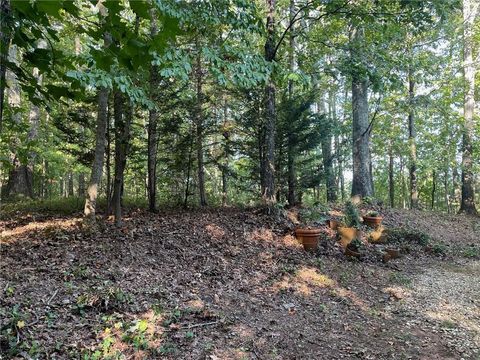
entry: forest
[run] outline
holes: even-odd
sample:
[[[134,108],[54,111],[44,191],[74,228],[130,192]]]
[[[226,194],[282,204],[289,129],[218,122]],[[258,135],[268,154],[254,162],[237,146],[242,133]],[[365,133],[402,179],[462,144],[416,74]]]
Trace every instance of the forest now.
[[[480,2],[476,0],[0,0],[0,359],[467,359],[480,358],[480,123],[479,119],[480,85]]]

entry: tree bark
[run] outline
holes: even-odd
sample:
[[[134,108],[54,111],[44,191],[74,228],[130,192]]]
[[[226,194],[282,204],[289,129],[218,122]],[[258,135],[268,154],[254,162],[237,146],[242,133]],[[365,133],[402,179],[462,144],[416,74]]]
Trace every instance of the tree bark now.
[[[133,104],[128,100],[117,90],[114,95],[114,111],[115,133],[115,168],[113,192],[112,201],[116,226],[122,226],[122,200],[124,185],[124,174],[128,152],[130,136],[130,131],[133,115]]]
[[[393,208],[395,205],[395,201],[394,203],[395,197],[395,191],[394,184],[395,186],[394,179],[394,163],[393,148],[392,144],[390,144],[389,149],[389,173],[388,171],[389,179],[389,200],[390,206]]]
[[[431,210],[434,210],[435,205],[436,187],[436,172],[434,169],[432,172],[432,184],[431,201]]]
[[[74,186],[73,173],[71,172],[69,172],[68,177],[68,195],[69,197],[73,197],[74,195]]]
[[[6,76],[7,64],[11,34],[10,7],[10,0],[0,0],[0,12],[2,19],[0,22],[0,135],[2,132],[3,115],[4,109],[4,104],[6,84]]]
[[[402,208],[405,209],[406,207],[406,186],[404,170],[404,161],[403,156],[400,155],[400,167],[399,171],[401,176],[402,198]]]
[[[288,191],[287,198],[289,206],[294,206],[296,202],[295,189],[296,191],[296,181],[295,158],[295,147],[292,131],[290,129],[287,134],[287,175]],[[296,69],[296,59],[295,55],[296,42],[295,38],[294,25],[291,26],[289,37],[289,62],[290,72],[293,73]],[[289,13],[291,25],[294,20],[295,12],[295,0],[290,0]],[[294,83],[290,78],[288,81],[288,89],[289,99],[292,100],[294,95]]]
[[[84,210],[85,221],[95,224],[96,209],[98,194],[103,168],[103,164],[105,153],[106,133],[106,129],[108,121],[108,106],[109,90],[104,87],[99,87],[97,97],[98,104],[97,107],[97,114],[95,138],[95,146],[94,157],[87,193]],[[104,48],[108,48],[112,41],[110,33],[104,33]],[[103,23],[106,12],[104,6],[100,3],[96,6],[98,6],[101,19],[101,23]]]
[[[149,111],[148,134],[148,146],[147,169],[147,185],[148,193],[149,211],[153,213],[156,209],[156,173],[157,159],[158,137],[157,129],[158,117],[158,110],[154,108]],[[151,100],[155,102],[158,100],[159,70],[157,65],[151,65],[150,70],[150,92]],[[151,17],[151,36],[154,37],[158,32],[157,24],[154,12],[152,10]]]
[[[462,176],[461,201],[460,212],[471,214],[477,214],[475,202],[473,163],[473,151],[472,140],[474,132],[475,86],[475,65],[473,61],[473,27],[476,14],[476,9],[479,5],[475,1],[469,0],[463,0],[463,16],[464,22],[463,43],[464,77],[465,83],[464,106],[463,139],[462,137]]]
[[[202,71],[200,47],[197,41],[197,50],[196,69],[195,73],[196,79],[196,105],[195,109],[196,113],[195,115],[196,121],[196,139],[197,161],[198,191],[199,189],[199,202],[200,206],[205,206],[207,205],[205,189],[205,179],[204,156],[203,142],[204,130],[203,105],[203,75]]]
[[[409,91],[408,96],[409,100],[408,127],[409,155],[409,159],[410,163],[409,165],[410,187],[410,207],[415,210],[419,205],[418,200],[417,177],[417,162],[416,139],[416,134],[414,114],[414,92],[415,82],[413,78],[412,70],[409,67],[408,76]]]
[[[268,206],[274,205],[276,201],[275,196],[275,144],[276,122],[276,105],[275,103],[276,89],[272,72],[267,81],[265,89],[265,156],[264,192],[262,196],[264,204]],[[265,59],[271,66],[273,73],[273,64],[275,60],[275,0],[266,0],[267,6],[267,20],[266,22],[267,36],[265,44]]]
[[[353,163],[352,196],[361,198],[373,196],[373,183],[371,169],[370,136],[371,131],[369,121],[368,96],[368,78],[356,71],[352,76],[352,117]],[[356,28],[353,34],[353,46],[350,54],[355,62],[364,62],[361,51],[364,41],[364,34],[362,28]]]
[[[444,171],[444,198],[445,204],[447,211],[447,213],[450,213],[451,211],[450,207],[449,192],[448,184],[449,170],[447,166]]]
[[[226,206],[228,203],[228,177],[230,157],[230,133],[228,125],[228,112],[227,99],[225,95],[224,99],[223,110],[223,116],[224,128],[223,132],[224,142],[224,162],[221,168],[222,178],[222,206]]]
[[[106,162],[105,166],[106,170],[106,192],[106,216],[110,216],[112,213],[112,192],[113,186],[111,176],[111,168],[112,150],[111,152],[112,137],[111,132],[112,124],[111,119],[112,113],[111,109],[115,106],[112,106],[110,100],[111,96],[109,96],[109,100],[107,114],[106,137]]]
[[[336,182],[335,177],[335,173],[333,165],[332,144],[333,139],[332,132],[332,125],[337,122],[336,116],[336,112],[335,93],[331,89],[328,94],[328,112],[329,118],[327,122],[325,129],[322,145],[323,163],[326,176],[326,188],[327,202],[333,202],[337,201]]]
[[[98,107],[96,127],[94,160],[92,166],[91,174],[89,184],[87,190],[87,194],[84,211],[84,215],[88,221],[95,222],[96,209],[96,205],[98,194],[98,190],[102,174],[103,163],[105,151],[106,130],[107,122],[108,93],[109,93],[107,88],[101,87],[98,91]]]
[[[356,71],[352,76],[352,115],[353,165],[352,196],[361,198],[366,197],[373,196],[373,183],[371,170],[370,137],[371,130],[369,126],[368,115],[368,78]],[[353,46],[351,52],[351,56],[355,62],[359,61],[363,63],[364,61],[361,51],[364,41],[364,34],[362,28],[356,28],[353,34]]]
[[[85,196],[85,175],[82,171],[78,176],[78,196],[81,197]]]

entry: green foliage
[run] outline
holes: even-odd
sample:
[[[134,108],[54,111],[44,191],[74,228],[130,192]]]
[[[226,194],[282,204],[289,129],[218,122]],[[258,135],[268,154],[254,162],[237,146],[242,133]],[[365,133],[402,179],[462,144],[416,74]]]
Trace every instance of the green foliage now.
[[[131,296],[123,291],[122,289],[109,285],[95,288],[88,292],[82,294],[77,297],[75,308],[75,312],[82,314],[88,310],[93,310],[105,312],[110,312],[121,307],[126,304],[131,303]]]
[[[303,224],[307,226],[316,226],[323,225],[327,219],[326,213],[322,207],[311,207],[307,208],[303,208],[299,210],[299,219],[302,223]]]
[[[393,272],[389,274],[389,279],[392,283],[400,285],[406,287],[411,287],[412,281],[412,279],[408,277],[403,274],[397,272]]]
[[[357,206],[351,201],[347,201],[345,205],[343,221],[346,226],[349,227],[357,228],[357,229],[361,227],[361,224],[360,213]]]
[[[427,234],[417,229],[401,228],[389,228],[387,232],[387,241],[398,242],[409,242],[418,244],[422,246],[427,246],[431,241],[430,236]]]

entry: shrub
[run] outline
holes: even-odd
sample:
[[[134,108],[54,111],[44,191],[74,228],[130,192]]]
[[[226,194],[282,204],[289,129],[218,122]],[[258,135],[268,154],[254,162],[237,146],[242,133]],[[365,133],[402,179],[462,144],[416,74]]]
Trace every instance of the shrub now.
[[[344,216],[344,220],[343,220],[346,226],[349,227],[360,228],[361,226],[360,215],[357,206],[350,201],[348,201],[345,206]]]

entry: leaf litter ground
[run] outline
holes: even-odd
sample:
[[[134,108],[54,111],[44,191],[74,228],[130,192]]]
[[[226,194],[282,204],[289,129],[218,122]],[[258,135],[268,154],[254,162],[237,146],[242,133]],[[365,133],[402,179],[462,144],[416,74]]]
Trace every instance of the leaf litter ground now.
[[[398,210],[384,211],[386,224],[390,226],[407,226],[427,232],[442,250],[441,257],[419,248],[400,258],[384,264],[374,256],[361,261],[347,260],[336,244],[333,233],[325,229],[326,236],[318,254],[305,253],[292,235],[292,224],[285,220],[275,219],[253,210],[225,209],[151,214],[140,211],[130,211],[123,228],[117,229],[106,220],[93,235],[83,230],[80,217],[18,217],[0,223],[2,229],[0,255],[0,350],[3,358],[94,359],[104,358],[153,359],[480,359],[480,275],[478,218],[472,218]]]

